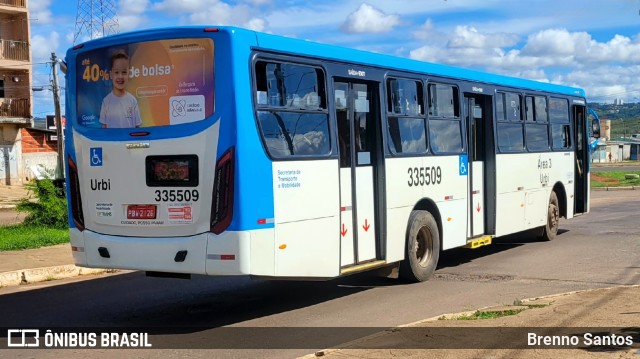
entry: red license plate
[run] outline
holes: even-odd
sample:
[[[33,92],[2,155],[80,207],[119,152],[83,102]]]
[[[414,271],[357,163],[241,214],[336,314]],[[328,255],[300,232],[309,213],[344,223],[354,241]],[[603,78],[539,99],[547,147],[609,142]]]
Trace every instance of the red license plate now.
[[[156,219],[156,205],[127,205],[127,219]]]

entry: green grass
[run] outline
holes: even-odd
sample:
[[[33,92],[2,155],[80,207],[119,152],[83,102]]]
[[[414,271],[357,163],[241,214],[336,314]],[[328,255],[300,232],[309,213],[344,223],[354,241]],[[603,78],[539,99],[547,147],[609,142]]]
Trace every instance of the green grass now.
[[[456,320],[479,320],[492,319],[499,318],[507,316],[516,315],[527,309],[525,308],[514,309],[501,311],[477,311],[470,315],[461,316],[456,318]]]
[[[69,233],[68,229],[59,229],[40,227],[27,226],[20,224],[18,225],[0,226],[0,251],[5,251],[27,249],[66,243],[69,243]]]
[[[591,172],[591,187],[595,188],[602,187],[634,186],[640,186],[640,179],[625,179],[625,174],[639,174],[640,176],[640,171],[616,171],[612,172]]]

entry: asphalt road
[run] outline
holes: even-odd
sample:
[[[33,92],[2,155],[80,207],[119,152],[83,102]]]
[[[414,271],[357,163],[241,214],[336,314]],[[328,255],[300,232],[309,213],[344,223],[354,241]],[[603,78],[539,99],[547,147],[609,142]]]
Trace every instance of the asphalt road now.
[[[601,172],[624,171],[640,171],[640,163],[636,164],[637,163],[627,163],[623,164],[604,164],[606,165],[598,164],[591,164],[591,172]]]
[[[302,349],[227,349],[199,350],[221,334],[216,328],[227,326],[248,328],[268,327],[258,332],[237,332],[246,336],[238,339],[238,346],[245,347],[270,335],[269,327],[334,327],[319,334],[340,334],[343,327],[391,327],[443,314],[493,305],[510,304],[520,299],[570,291],[640,283],[640,241],[636,240],[640,229],[640,191],[593,191],[591,214],[561,221],[559,237],[553,242],[538,242],[531,232],[497,240],[495,244],[475,250],[457,249],[444,252],[433,280],[417,284],[407,284],[391,279],[359,275],[326,282],[255,281],[245,277],[196,277],[191,280],[148,278],[140,273],[114,275],[92,279],[76,279],[0,289],[0,327],[144,327],[165,328],[155,341],[170,341],[186,349],[108,350],[0,350],[0,357],[73,358],[129,357],[142,358],[168,357],[291,358],[314,352],[324,347],[310,347]],[[298,330],[281,334],[290,337],[281,339],[302,343],[308,331]]]

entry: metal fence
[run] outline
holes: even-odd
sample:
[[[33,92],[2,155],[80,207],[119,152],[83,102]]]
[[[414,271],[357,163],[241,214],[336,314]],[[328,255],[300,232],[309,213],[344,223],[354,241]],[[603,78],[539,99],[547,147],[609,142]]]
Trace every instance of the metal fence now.
[[[0,39],[0,59],[8,60],[25,61],[29,61],[29,45],[27,42],[12,40]]]
[[[0,106],[0,117],[10,117],[29,118],[31,114],[30,113],[30,99],[26,98],[13,98],[11,99],[5,99],[3,103]]]

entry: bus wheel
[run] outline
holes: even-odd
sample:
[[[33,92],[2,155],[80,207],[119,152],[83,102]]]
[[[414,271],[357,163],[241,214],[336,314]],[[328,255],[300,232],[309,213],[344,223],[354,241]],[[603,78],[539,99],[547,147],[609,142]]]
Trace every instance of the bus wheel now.
[[[560,215],[558,200],[556,193],[552,191],[550,196],[547,214],[547,224],[543,227],[541,239],[546,241],[550,241],[556,238],[559,225]]]
[[[406,243],[406,257],[400,266],[399,273],[402,279],[413,282],[427,281],[435,270],[439,258],[440,246],[439,232],[437,224],[433,216],[428,211],[416,210],[411,213],[409,220]]]

